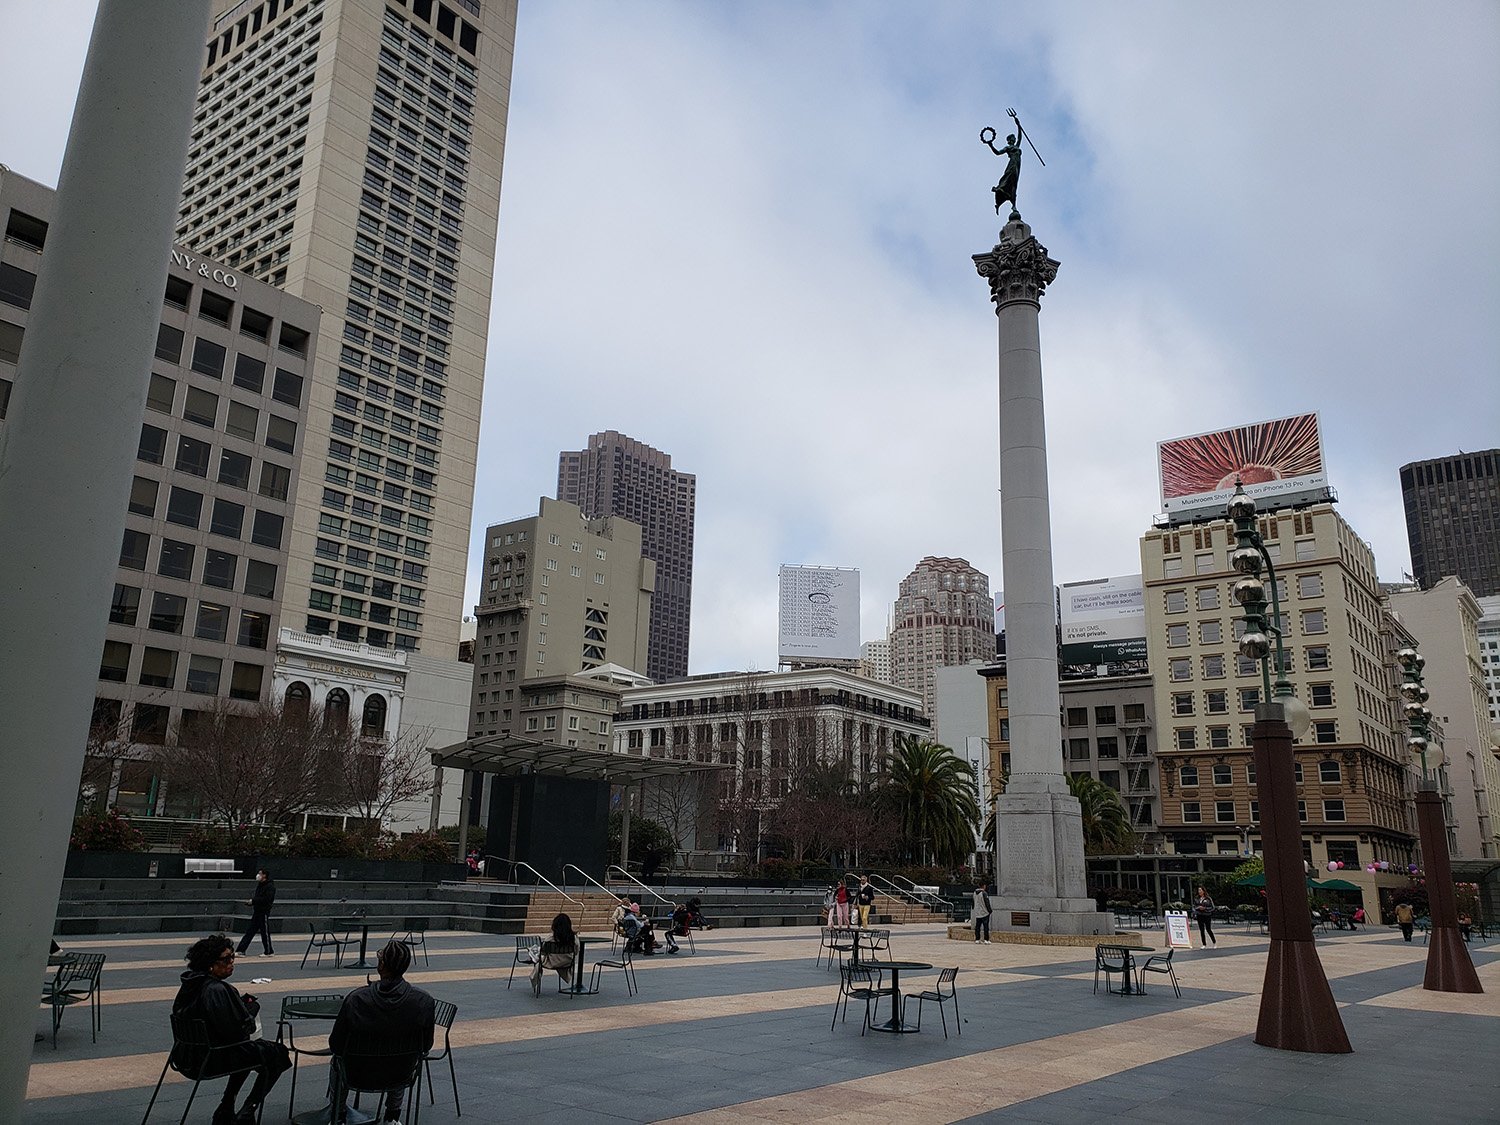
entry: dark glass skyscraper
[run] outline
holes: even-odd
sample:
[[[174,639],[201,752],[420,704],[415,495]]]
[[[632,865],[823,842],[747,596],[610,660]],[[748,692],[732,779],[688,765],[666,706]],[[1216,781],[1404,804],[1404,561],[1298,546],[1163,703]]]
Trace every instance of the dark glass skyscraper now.
[[[672,469],[671,456],[615,431],[607,431],[590,436],[586,450],[560,453],[557,498],[578,506],[588,518],[620,517],[639,524],[643,530],[643,556],[656,562],[656,588],[652,603],[647,667],[641,670],[654,681],[663,682],[687,676],[688,666],[696,493],[696,476]]]
[[[1500,448],[1411,463],[1399,470],[1414,576],[1421,588],[1427,590],[1446,576],[1456,575],[1479,597],[1500,594]]]

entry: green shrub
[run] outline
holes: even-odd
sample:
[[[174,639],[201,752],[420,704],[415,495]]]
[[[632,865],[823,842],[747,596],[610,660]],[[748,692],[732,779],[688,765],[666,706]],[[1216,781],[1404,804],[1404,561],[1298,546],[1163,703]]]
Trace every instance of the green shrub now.
[[[84,851],[115,852],[138,852],[148,849],[144,835],[130,824],[119,812],[117,808],[112,807],[102,812],[87,812],[75,818],[70,841],[70,849]]]
[[[281,830],[274,827],[259,825],[202,825],[189,832],[181,841],[180,850],[189,854],[226,856],[257,855],[271,856],[285,854],[285,849],[281,841]]]
[[[445,840],[439,832],[417,831],[387,840],[383,849],[385,855],[388,859],[435,863],[455,862],[456,850],[456,836],[454,841]]]
[[[339,828],[319,827],[293,836],[288,842],[287,850],[289,855],[301,857],[336,858],[367,858],[371,849],[371,837],[354,834]]]

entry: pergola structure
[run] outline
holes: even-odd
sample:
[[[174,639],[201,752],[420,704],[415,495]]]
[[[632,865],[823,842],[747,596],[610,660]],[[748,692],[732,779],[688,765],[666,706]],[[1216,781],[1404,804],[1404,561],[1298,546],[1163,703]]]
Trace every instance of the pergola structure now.
[[[464,770],[460,801],[459,854],[467,854],[469,818],[468,809],[473,783],[483,775],[515,776],[535,775],[607,782],[627,787],[652,779],[717,771],[728,767],[717,764],[691,762],[567,746],[510,735],[479,736],[431,752],[434,766]],[[629,849],[630,804],[628,799],[622,802],[621,863],[624,867]],[[433,795],[435,808],[440,794]]]

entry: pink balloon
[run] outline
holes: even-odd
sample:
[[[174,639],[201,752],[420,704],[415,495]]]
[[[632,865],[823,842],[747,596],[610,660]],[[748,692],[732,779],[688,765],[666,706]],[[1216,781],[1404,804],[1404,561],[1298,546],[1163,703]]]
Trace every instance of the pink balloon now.
[[[1333,871],[1337,870],[1339,865],[1336,861],[1328,861],[1327,867],[1329,871]]]

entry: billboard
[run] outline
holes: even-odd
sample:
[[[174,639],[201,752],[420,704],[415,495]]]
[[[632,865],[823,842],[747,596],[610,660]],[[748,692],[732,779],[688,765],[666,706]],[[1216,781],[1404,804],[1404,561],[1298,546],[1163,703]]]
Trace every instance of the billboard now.
[[[1262,509],[1330,498],[1317,414],[1310,413],[1160,442],[1158,456],[1163,510],[1172,521],[1221,514],[1234,492],[1237,477]]]
[[[778,633],[779,657],[782,662],[828,659],[857,661],[860,657],[860,608],[859,571],[855,569],[808,566],[783,565],[780,570],[779,628]]]
[[[1142,576],[1137,574],[1064,584],[1059,589],[1059,619],[1061,630],[1060,664],[1095,665],[1145,660],[1147,656],[1145,615]]]

